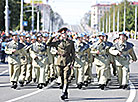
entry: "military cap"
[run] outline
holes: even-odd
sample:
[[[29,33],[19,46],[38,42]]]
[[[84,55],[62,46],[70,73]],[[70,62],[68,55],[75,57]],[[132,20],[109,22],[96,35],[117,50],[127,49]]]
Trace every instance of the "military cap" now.
[[[32,36],[28,34],[27,33],[26,38],[30,38]]]
[[[20,36],[26,36],[26,34],[25,33],[21,33]]]
[[[105,33],[102,32],[97,35],[98,37],[101,36],[105,36]]]
[[[60,32],[64,31],[64,33],[69,29],[66,27],[64,27],[60,29],[59,28],[58,33],[62,33]]]
[[[19,34],[17,32],[13,32],[12,35],[13,36],[17,36]]]
[[[46,32],[45,34],[44,32],[43,37],[48,37],[49,36]]]
[[[30,38],[32,39],[36,39],[38,38],[34,35]]]
[[[119,36],[122,35],[126,36],[125,32],[119,32]]]

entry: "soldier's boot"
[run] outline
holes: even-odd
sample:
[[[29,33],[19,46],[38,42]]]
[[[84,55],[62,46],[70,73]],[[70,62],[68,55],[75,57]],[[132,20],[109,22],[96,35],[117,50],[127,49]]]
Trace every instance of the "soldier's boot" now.
[[[68,88],[68,84],[64,84],[64,85],[61,97],[62,100],[68,99],[68,94],[67,90]]]
[[[38,84],[37,88],[42,89],[44,85],[45,84],[42,83]]]
[[[83,83],[78,83],[77,86],[77,88],[81,89],[83,85]]]
[[[84,86],[87,87],[88,85],[88,81],[84,81]]]
[[[25,86],[24,85],[24,81],[19,81],[21,87]]]
[[[13,80],[11,88],[16,89],[17,87],[17,82],[14,82]]]
[[[48,85],[49,81],[47,81],[44,83],[44,87],[46,87]]]
[[[127,83],[126,85],[122,85],[123,90],[124,89],[127,89],[128,87]]]
[[[25,84],[29,84],[32,80],[29,80],[25,82],[27,83]]]
[[[63,89],[63,84],[60,84],[59,89]]]
[[[106,86],[105,84],[101,84],[100,86],[101,90],[104,90]]]
[[[36,82],[36,78],[33,78],[33,82],[35,83]]]

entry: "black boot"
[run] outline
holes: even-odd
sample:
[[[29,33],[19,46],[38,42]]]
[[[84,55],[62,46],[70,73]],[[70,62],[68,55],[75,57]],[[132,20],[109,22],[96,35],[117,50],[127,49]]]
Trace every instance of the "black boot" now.
[[[124,84],[122,88],[124,89],[127,89],[128,87],[127,83],[125,86]]]
[[[16,89],[17,87],[17,82],[12,82],[12,84],[11,88]]]
[[[59,87],[59,89],[63,89],[63,85],[62,83]]]
[[[42,89],[44,85],[45,84],[42,83],[38,84],[37,88],[38,87],[40,89]]]
[[[107,85],[103,84],[100,86],[101,90],[104,90],[106,86]]]
[[[68,94],[67,90],[68,88],[68,84],[64,84],[61,97],[62,100],[68,99]]]
[[[68,93],[66,93],[64,92],[61,96],[62,101],[63,100],[68,99]]]
[[[24,82],[23,81],[19,81],[21,87],[25,86],[24,85]]]
[[[80,89],[81,89],[83,84],[82,83],[78,83],[80,84],[77,84],[77,88]]]
[[[88,81],[84,81],[85,88],[86,87],[88,86]]]
[[[25,84],[29,84],[32,80],[29,80],[25,82],[27,83]]]

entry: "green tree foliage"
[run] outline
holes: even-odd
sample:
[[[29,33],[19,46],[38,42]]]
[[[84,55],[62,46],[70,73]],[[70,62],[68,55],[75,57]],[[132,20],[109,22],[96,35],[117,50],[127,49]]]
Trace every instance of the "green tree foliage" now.
[[[12,30],[19,30],[20,28],[20,18],[21,4],[21,0],[8,0],[10,14],[9,15],[9,29]],[[0,5],[1,3],[0,10],[0,31],[4,31],[5,29],[5,13],[4,15],[5,7],[5,0],[0,0]],[[30,12],[24,12],[24,17],[24,21],[28,21],[28,26],[26,27],[24,27],[24,29],[30,31],[31,29],[31,25],[32,21],[31,16],[32,18],[32,13]],[[35,12],[34,15],[34,21],[35,19],[34,25],[34,29],[36,29],[37,24],[36,19],[37,21],[37,16]],[[31,6],[30,8],[24,8],[24,11],[27,10],[31,10]],[[24,7],[31,5],[29,4],[24,4]],[[41,13],[40,15],[40,20],[41,18]]]
[[[128,31],[135,30],[135,6],[134,5],[130,5],[130,4],[131,3],[126,0],[126,26],[125,30]],[[117,14],[119,8],[119,17],[120,15],[119,20],[119,31],[123,31],[124,23],[124,2],[122,2],[118,5],[114,5],[115,7],[115,31],[117,31]],[[103,31],[102,29],[103,27],[103,22],[102,24],[104,18],[104,23],[105,21],[104,26],[105,24],[104,29],[107,29],[106,28],[106,15],[107,13],[108,20],[107,18],[108,22],[108,31],[109,29],[109,13],[108,11],[101,19],[101,31]],[[113,5],[110,10],[111,21],[111,25],[110,23],[111,26],[110,28],[112,33],[113,29]],[[105,31],[107,30],[105,30],[103,30]]]

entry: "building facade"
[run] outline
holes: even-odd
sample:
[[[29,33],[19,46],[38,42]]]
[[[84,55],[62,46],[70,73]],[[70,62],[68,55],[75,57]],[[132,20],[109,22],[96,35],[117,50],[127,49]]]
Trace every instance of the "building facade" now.
[[[96,30],[100,31],[100,21],[101,17],[103,17],[105,13],[105,12],[109,11],[112,6],[113,5],[107,4],[94,4],[96,5],[92,5],[91,8],[91,28],[92,28]]]

